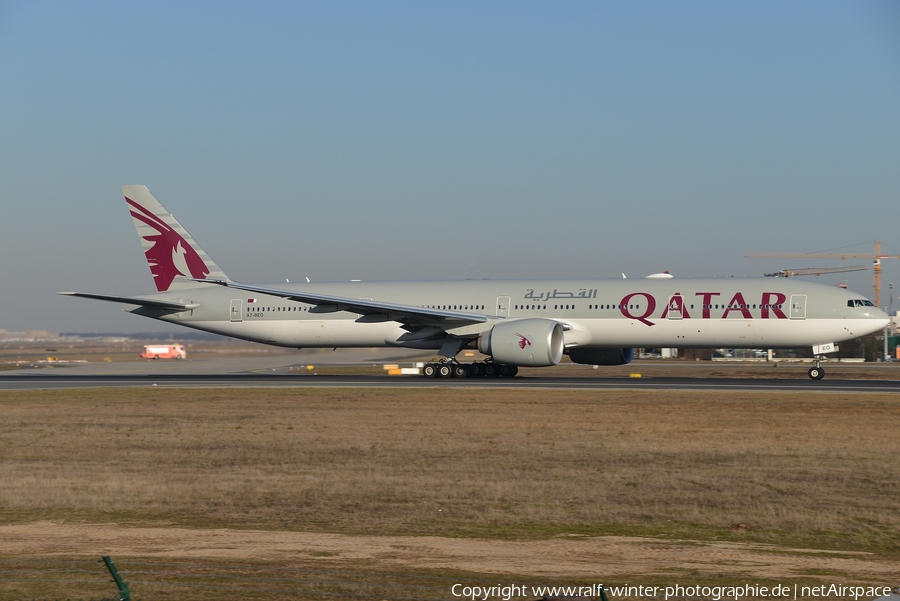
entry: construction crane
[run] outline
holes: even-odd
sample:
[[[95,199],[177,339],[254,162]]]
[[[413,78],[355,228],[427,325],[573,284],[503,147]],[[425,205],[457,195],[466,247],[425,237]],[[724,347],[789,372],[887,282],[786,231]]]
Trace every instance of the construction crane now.
[[[843,260],[852,259],[869,259],[873,260],[874,281],[873,289],[874,293],[874,304],[880,308],[881,276],[881,260],[886,259],[900,259],[900,256],[884,255],[881,250],[881,244],[879,240],[875,240],[875,254],[857,253],[770,253],[766,252],[758,253],[752,253],[745,255],[745,258],[791,258],[814,259],[839,259]]]
[[[789,270],[781,270],[777,272],[763,274],[767,277],[790,277],[810,275],[818,276],[822,274],[839,273],[846,272],[867,270],[869,268],[865,265],[857,265],[855,266],[828,268],[805,268]]]

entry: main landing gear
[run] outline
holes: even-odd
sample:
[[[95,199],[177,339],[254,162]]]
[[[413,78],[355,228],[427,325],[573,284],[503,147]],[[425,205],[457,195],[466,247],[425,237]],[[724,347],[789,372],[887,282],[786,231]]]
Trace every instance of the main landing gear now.
[[[810,368],[808,372],[809,377],[814,380],[820,380],[824,378],[825,373],[824,369],[820,365],[820,361],[824,359],[825,357],[821,355],[816,355],[814,359],[814,367]]]
[[[517,366],[498,364],[491,362],[477,362],[469,364],[465,364],[447,361],[448,362],[430,362],[425,364],[423,371],[424,377],[439,377],[443,378],[452,377],[461,378],[484,377],[515,377],[518,372]]]

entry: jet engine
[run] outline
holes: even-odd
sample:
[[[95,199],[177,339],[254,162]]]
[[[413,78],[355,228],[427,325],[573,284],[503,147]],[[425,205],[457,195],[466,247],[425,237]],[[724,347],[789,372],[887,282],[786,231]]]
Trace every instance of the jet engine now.
[[[478,348],[480,352],[492,356],[495,362],[508,365],[541,367],[556,365],[561,361],[564,349],[564,337],[562,325],[553,319],[531,318],[500,322],[478,339]]]
[[[634,348],[600,348],[582,347],[580,348],[573,348],[568,351],[568,355],[574,363],[607,366],[627,364],[631,362],[634,356]]]

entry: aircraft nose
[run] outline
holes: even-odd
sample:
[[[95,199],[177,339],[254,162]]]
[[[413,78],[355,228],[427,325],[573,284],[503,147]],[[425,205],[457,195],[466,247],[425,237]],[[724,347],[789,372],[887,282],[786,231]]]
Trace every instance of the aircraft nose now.
[[[873,325],[877,330],[881,330],[885,328],[889,325],[890,321],[890,316],[884,311],[880,309],[876,309],[873,313]]]

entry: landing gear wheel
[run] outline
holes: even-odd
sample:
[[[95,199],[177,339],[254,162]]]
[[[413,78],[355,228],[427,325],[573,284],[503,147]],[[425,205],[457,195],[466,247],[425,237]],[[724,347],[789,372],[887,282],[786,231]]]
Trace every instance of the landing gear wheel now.
[[[498,369],[496,365],[487,362],[484,366],[484,375],[487,377],[498,377],[499,375]]]
[[[439,377],[444,378],[450,377],[452,373],[451,367],[446,364],[440,364],[437,368],[437,373]]]
[[[518,366],[503,365],[497,366],[498,375],[502,377],[515,377],[518,372]]]
[[[820,380],[824,378],[825,373],[823,368],[817,366],[809,369],[808,375],[811,379],[816,380]]]
[[[483,364],[477,362],[467,365],[468,373],[469,377],[480,377],[484,375]]]
[[[455,365],[453,368],[453,376],[459,378],[465,378],[469,376],[469,371],[465,365]]]
[[[437,366],[432,363],[427,363],[423,369],[423,375],[430,378],[437,376]]]

